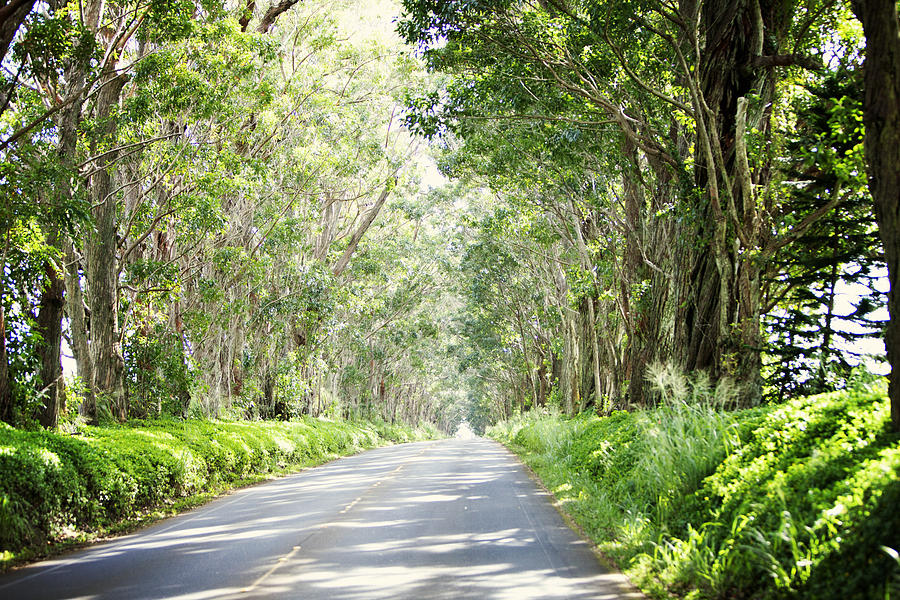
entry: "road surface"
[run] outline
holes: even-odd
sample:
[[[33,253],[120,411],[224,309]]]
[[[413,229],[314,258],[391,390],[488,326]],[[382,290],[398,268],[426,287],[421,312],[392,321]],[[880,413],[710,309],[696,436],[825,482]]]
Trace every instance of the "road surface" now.
[[[373,450],[265,484],[242,489],[195,510],[158,523],[139,532],[0,576],[0,598],[13,600],[72,598],[89,599],[177,598],[182,600],[272,598],[348,600],[391,599],[593,599],[641,598],[620,574],[605,571],[587,545],[566,526],[546,496],[530,479],[516,459],[500,445],[483,439],[412,443]]]

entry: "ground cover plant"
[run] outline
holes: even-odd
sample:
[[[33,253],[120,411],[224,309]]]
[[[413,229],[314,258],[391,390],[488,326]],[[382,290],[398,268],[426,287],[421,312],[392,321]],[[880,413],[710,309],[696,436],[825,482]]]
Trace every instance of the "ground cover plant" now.
[[[46,553],[66,541],[75,542],[86,540],[130,524],[174,503],[190,504],[233,485],[321,462],[389,442],[405,442],[437,436],[433,427],[418,428],[375,422],[353,422],[306,418],[289,422],[222,422],[198,420],[131,421],[126,425],[97,427],[79,426],[71,433],[20,430],[0,422],[0,567]]]
[[[647,592],[657,598],[804,598],[879,599],[900,597],[897,551],[900,547],[900,438],[890,431],[890,406],[882,386],[858,386],[854,389],[795,399],[784,404],[726,413],[717,406],[723,390],[691,391],[705,387],[688,385],[657,408],[632,412],[615,412],[608,416],[583,415],[572,419],[535,411],[498,425],[488,432],[520,454],[595,542]]]

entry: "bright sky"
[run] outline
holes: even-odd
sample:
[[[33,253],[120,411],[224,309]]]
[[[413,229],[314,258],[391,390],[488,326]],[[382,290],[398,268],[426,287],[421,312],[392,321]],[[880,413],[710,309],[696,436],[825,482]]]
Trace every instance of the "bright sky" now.
[[[869,293],[868,288],[860,284],[850,285],[839,281],[836,288],[835,314],[846,315],[852,313],[861,296]],[[870,338],[850,343],[836,343],[837,349],[884,357],[886,352],[883,340]],[[872,373],[887,375],[890,371],[890,366],[885,362],[877,362],[867,359],[865,363]],[[889,286],[886,270],[882,269],[877,274],[878,278],[873,281],[874,288],[880,292],[887,293]],[[885,306],[869,315],[872,320],[888,320],[888,312]],[[860,328],[846,321],[841,321],[843,328],[852,333],[861,333]]]

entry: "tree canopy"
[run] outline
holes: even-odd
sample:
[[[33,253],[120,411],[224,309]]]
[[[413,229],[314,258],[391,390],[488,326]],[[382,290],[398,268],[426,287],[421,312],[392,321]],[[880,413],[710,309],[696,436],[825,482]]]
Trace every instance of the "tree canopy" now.
[[[0,168],[3,286],[0,298],[0,418],[14,424],[54,426],[62,419],[119,420],[160,415],[266,419],[313,415],[370,415],[411,422],[429,420],[451,430],[463,419],[478,428],[519,411],[552,406],[569,413],[652,406],[659,400],[647,380],[650,365],[668,363],[733,387],[733,408],[845,387],[868,358],[857,342],[883,336],[886,295],[875,284],[896,271],[882,249],[896,240],[868,189],[885,177],[871,161],[871,82],[863,64],[868,44],[867,4],[782,0],[693,2],[413,0],[367,3],[289,0],[279,3],[156,2],[8,3],[1,37]]]

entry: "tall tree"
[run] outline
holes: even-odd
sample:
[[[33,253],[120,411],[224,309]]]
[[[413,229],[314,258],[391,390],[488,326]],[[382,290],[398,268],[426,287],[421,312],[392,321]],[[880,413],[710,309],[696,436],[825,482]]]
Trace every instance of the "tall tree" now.
[[[889,389],[893,428],[900,432],[900,165],[900,71],[900,26],[896,2],[889,0],[852,0],[853,9],[863,26],[866,39],[864,119],[866,130],[865,147],[868,166],[869,185],[875,205],[875,212],[884,249],[890,285],[888,304],[890,319],[886,332],[885,344],[891,368]]]
[[[460,7],[439,1],[409,0],[399,27],[410,41],[420,44],[431,67],[449,74],[446,92],[413,100],[413,119],[426,134],[451,129],[471,148],[484,121],[531,122],[543,135],[543,158],[563,140],[581,150],[578,170],[602,170],[600,157],[589,158],[593,143],[606,138],[604,153],[616,152],[630,175],[617,193],[626,198],[622,230],[644,229],[641,236],[626,234],[631,272],[638,256],[646,270],[639,278],[653,287],[643,296],[643,315],[633,314],[628,285],[620,285],[629,349],[623,371],[638,379],[656,349],[671,348],[683,368],[708,370],[714,377],[731,377],[743,383],[744,403],[757,402],[760,394],[762,283],[775,253],[797,239],[803,231],[844,198],[839,193],[805,215],[787,215],[782,209],[781,179],[775,154],[762,141],[772,139],[771,123],[780,109],[780,93],[795,70],[819,67],[804,54],[830,5],[812,6],[807,17],[796,16],[791,2],[652,3],[639,6],[623,2],[533,3],[506,1]],[[667,265],[657,259],[646,242],[668,237]],[[641,385],[628,385],[633,400],[641,402]],[[638,254],[637,240],[646,240]],[[495,161],[499,153],[485,152]],[[559,169],[559,160],[547,160]]]

